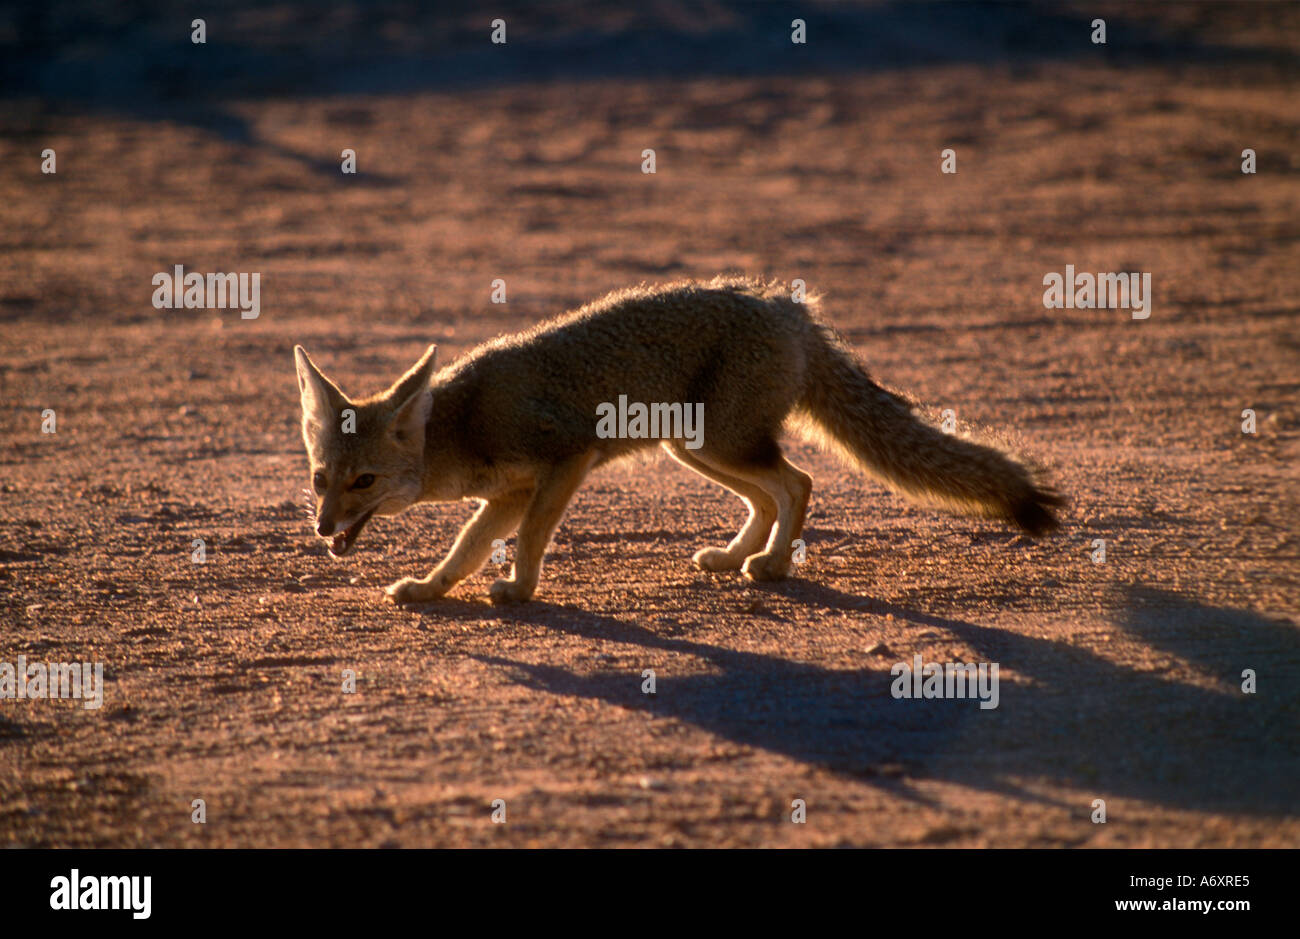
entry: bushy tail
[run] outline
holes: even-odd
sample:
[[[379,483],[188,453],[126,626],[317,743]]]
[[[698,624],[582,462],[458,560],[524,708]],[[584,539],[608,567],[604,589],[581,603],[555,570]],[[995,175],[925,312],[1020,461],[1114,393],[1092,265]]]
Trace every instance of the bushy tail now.
[[[1036,536],[1056,529],[1059,523],[1052,509],[1065,504],[1065,499],[1038,481],[1034,470],[997,449],[947,433],[916,417],[909,402],[876,384],[827,328],[821,326],[809,352],[809,378],[800,406],[827,439],[853,463],[910,497],[974,514],[1003,519]]]

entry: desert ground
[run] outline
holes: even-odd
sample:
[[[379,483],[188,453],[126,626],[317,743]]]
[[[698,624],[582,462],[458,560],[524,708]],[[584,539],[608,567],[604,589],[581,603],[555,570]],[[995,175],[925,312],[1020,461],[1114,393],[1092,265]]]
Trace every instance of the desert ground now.
[[[769,4],[503,6],[509,42],[492,46],[482,13],[356,4],[326,16],[308,6],[214,7],[207,46],[190,43],[187,13],[96,15],[93,5],[60,4],[0,20],[6,74],[0,105],[0,661],[103,662],[105,702],[0,700],[0,845],[32,847],[652,846],[723,847],[1293,847],[1300,836],[1300,567],[1297,382],[1300,347],[1300,5],[952,6]],[[555,538],[535,601],[512,608],[487,603],[495,563],[441,601],[406,610],[384,600],[383,585],[433,566],[474,507],[430,504],[370,525],[343,561],[312,534],[292,348],[298,342],[351,394],[383,389],[436,341],[442,362],[624,285],[728,273],[804,281],[877,380],[1014,439],[1071,500],[1057,536],[1032,541],[996,523],[918,508],[795,436],[786,452],[815,478],[803,564],[778,585],[693,569],[692,552],[728,541],[745,517],[737,499],[663,458],[601,468],[578,494]],[[892,698],[890,667],[920,654],[925,662],[999,662],[1001,704]],[[155,309],[151,277],[179,265],[198,272],[261,272],[260,316],[229,309]],[[1151,272],[1152,311],[1045,308],[1043,277],[1068,265],[1088,272]],[[1107,45],[1088,41],[1093,16],[1107,17]],[[808,43],[789,42],[793,17],[807,19]],[[342,149],[356,151],[357,174],[340,173]],[[944,148],[956,151],[957,173],[939,171]],[[1257,152],[1258,173],[1241,172],[1244,148]],[[57,173],[41,173],[43,149],[57,152]]]

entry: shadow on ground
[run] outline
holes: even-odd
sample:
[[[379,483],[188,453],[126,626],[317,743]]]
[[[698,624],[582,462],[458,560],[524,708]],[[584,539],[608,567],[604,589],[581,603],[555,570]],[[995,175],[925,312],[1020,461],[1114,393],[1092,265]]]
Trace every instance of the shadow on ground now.
[[[981,711],[976,700],[909,700],[892,698],[890,668],[902,655],[863,669],[835,670],[660,634],[624,619],[541,602],[505,611],[459,600],[430,608],[424,615],[432,621],[474,615],[562,630],[585,639],[694,656],[716,672],[678,677],[660,669],[654,697],[640,693],[640,678],[624,670],[586,673],[498,656],[474,656],[482,662],[507,669],[528,687],[558,695],[586,697],[681,720],[736,743],[771,751],[918,799],[914,781],[938,780],[1021,798],[1032,798],[1014,780],[1044,779],[1075,788],[1198,810],[1284,815],[1300,811],[1300,797],[1294,783],[1300,764],[1300,635],[1293,625],[1276,623],[1246,611],[1212,608],[1164,591],[1130,588],[1124,613],[1116,627],[1191,664],[1219,683],[1211,689],[1124,667],[1068,643],[1036,638],[875,601],[795,580],[771,590],[824,610],[890,614],[907,624],[944,630],[977,651],[976,661],[997,662],[1016,676],[1001,680],[999,708]],[[1257,669],[1259,693],[1240,693],[1242,669]]]
[[[950,3],[775,3],[723,0],[688,13],[676,3],[647,3],[630,15],[621,3],[502,1],[487,12],[474,0],[455,0],[425,7],[368,0],[333,9],[298,0],[269,4],[222,3],[195,13],[152,1],[112,9],[91,0],[29,5],[0,20],[0,101],[40,100],[39,110],[0,108],[0,127],[13,134],[40,135],[54,114],[88,113],[191,126],[231,143],[290,157],[322,175],[338,177],[337,162],[291,151],[261,138],[233,106],[243,101],[443,92],[555,82],[852,74],[959,64],[1024,66],[1086,57],[1111,63],[1297,67],[1295,54],[1280,48],[1216,44],[1208,35],[1172,34],[1144,22],[1110,17],[1105,45],[1091,43],[1093,13],[1052,4]],[[491,22],[499,17],[507,22],[507,44],[490,43]],[[191,42],[191,20],[204,16],[208,38],[202,45]],[[804,20],[808,42],[791,43],[791,23]],[[368,185],[394,182],[369,173]]]

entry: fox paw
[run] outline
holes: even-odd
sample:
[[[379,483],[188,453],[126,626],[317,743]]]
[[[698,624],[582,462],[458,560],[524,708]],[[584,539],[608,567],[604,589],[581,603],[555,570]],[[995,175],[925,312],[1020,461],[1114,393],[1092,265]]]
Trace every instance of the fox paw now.
[[[493,604],[521,603],[530,599],[534,589],[514,580],[502,578],[494,582],[489,591],[489,598]]]
[[[399,605],[424,603],[439,598],[445,594],[446,588],[434,583],[419,579],[407,577],[397,581],[386,587],[384,592],[390,600]]]
[[[757,554],[746,559],[742,568],[744,575],[754,581],[773,581],[782,579],[787,576],[789,567],[789,559],[781,555]]]
[[[719,571],[736,570],[741,567],[741,559],[734,558],[727,550],[720,548],[706,548],[694,553],[692,560],[696,567],[706,571]]]

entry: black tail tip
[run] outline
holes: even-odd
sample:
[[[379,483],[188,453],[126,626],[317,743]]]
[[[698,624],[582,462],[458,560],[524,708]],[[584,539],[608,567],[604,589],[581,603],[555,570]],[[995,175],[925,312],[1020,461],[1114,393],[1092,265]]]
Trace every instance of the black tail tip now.
[[[1012,505],[1010,514],[1014,523],[1031,536],[1039,537],[1050,533],[1060,528],[1060,523],[1052,508],[1066,505],[1066,499],[1053,491],[1034,488],[1028,494]]]

